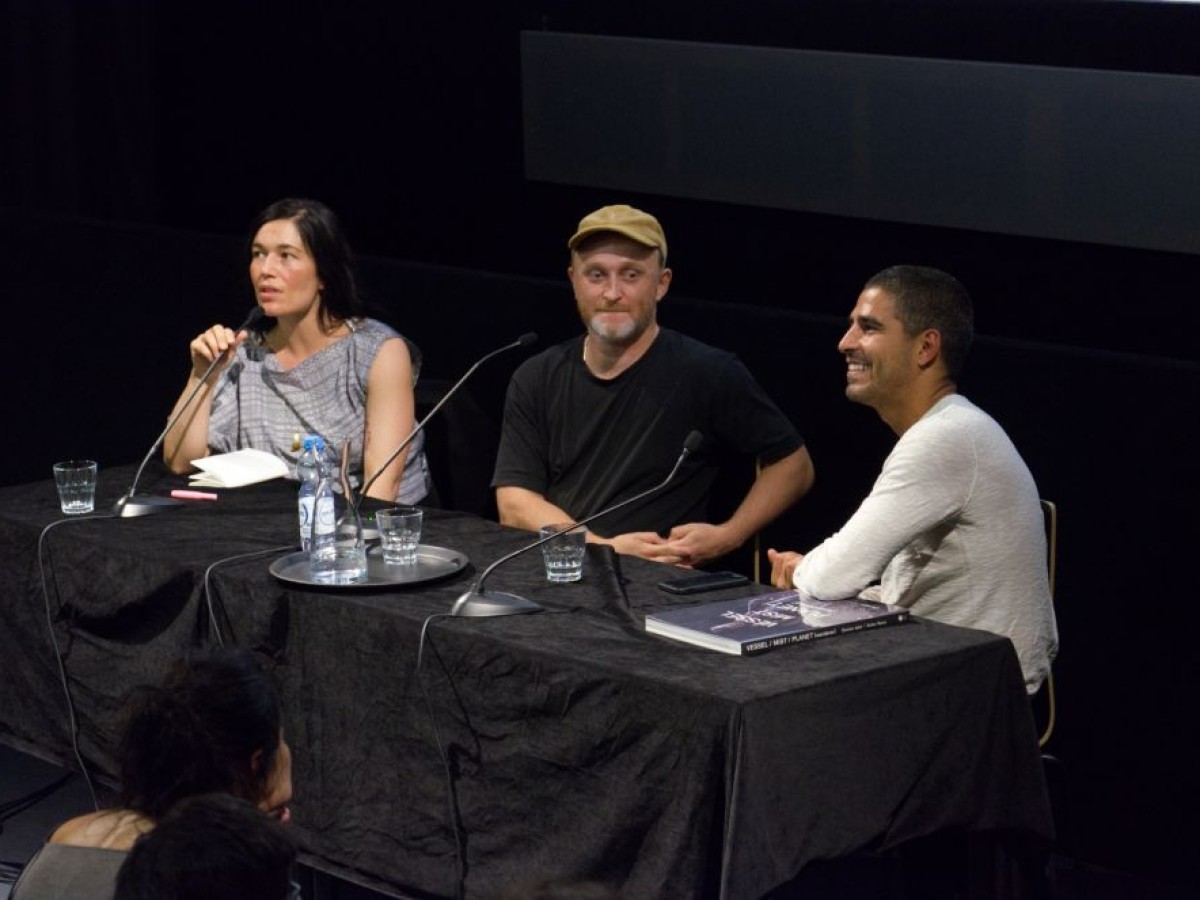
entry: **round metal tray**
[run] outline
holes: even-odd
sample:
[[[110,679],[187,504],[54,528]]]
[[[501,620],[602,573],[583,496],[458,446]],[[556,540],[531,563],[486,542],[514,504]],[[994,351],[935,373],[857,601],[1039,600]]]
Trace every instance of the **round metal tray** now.
[[[289,554],[274,561],[269,568],[270,573],[280,580],[288,583],[325,589],[350,590],[378,589],[393,586],[406,586],[442,579],[460,571],[469,563],[464,553],[437,546],[421,544],[417,550],[417,562],[413,566],[389,565],[383,560],[381,547],[377,545],[369,548],[367,552],[368,575],[364,581],[346,584],[332,584],[311,580],[307,554],[301,551]]]

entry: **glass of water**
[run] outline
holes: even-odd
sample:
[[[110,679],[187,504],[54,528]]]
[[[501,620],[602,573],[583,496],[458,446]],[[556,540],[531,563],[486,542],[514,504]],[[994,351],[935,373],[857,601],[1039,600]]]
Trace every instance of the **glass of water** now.
[[[405,506],[379,511],[374,515],[380,534],[383,559],[388,565],[416,565],[423,524],[423,511],[416,507]]]
[[[587,530],[584,526],[571,527],[573,523],[542,525],[539,534],[544,538],[568,528],[564,533],[542,544],[543,555],[547,580],[556,583],[576,582],[582,579]]]
[[[98,464],[92,460],[70,460],[55,463],[52,468],[59,496],[61,512],[70,515],[90,513],[94,511]]]

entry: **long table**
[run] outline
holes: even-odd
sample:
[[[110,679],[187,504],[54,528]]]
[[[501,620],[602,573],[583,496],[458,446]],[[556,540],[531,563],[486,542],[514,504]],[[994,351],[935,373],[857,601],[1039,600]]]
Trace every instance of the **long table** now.
[[[443,617],[484,566],[529,541],[531,535],[464,514],[429,509],[422,542],[463,552],[472,563],[452,577],[399,590],[323,590],[282,582],[268,566],[295,543],[294,486],[280,481],[221,493],[221,499],[135,520],[103,517],[132,475],[123,468],[101,472],[96,516],[61,522],[51,482],[0,488],[0,741],[65,765],[74,764],[68,713],[49,621],[61,652],[84,758],[101,777],[114,778],[112,745],[131,688],[158,679],[175,657],[218,638],[261,652],[279,680],[294,763],[294,824],[307,860],[334,873],[404,896],[455,897],[459,879],[458,842],[465,861],[464,896],[487,899],[528,877],[604,880],[636,898],[760,898],[815,862],[894,847],[949,828],[1049,838],[1053,830],[1029,708],[1012,644],[984,632],[923,621],[783,648],[755,657],[732,657],[646,635],[644,615],[673,605],[748,595],[761,586],[680,599],[654,587],[675,569],[590,547],[582,583],[546,584],[538,551],[516,558],[489,577],[488,587],[515,591],[543,605],[541,613],[489,619]],[[143,490],[164,492],[183,480],[155,472]],[[419,641],[426,626],[426,646],[417,669]]]

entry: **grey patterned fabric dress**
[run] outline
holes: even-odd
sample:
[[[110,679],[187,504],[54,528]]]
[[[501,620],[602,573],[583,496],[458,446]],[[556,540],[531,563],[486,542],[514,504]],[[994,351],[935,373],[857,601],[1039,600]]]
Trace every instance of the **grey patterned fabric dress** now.
[[[363,478],[363,443],[368,373],[381,345],[388,339],[402,336],[388,326],[371,318],[348,321],[352,333],[285,372],[259,338],[253,335],[238,350],[236,360],[225,369],[214,391],[208,436],[209,452],[222,453],[248,447],[264,450],[286,460],[293,471],[303,435],[318,434],[338,451],[347,440],[350,444],[350,479],[352,487],[360,486]],[[396,501],[409,504],[421,501],[429,491],[429,475],[424,449],[424,434],[420,432],[410,445]],[[409,343],[413,358],[414,384],[421,364],[414,347]]]

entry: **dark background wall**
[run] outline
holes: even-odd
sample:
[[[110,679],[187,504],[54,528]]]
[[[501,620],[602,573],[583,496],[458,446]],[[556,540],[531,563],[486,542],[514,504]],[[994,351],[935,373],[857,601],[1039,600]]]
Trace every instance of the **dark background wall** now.
[[[1197,359],[1196,255],[900,224],[530,181],[523,170],[519,32],[528,29],[1192,75],[1200,74],[1200,17],[1191,5],[1146,3],[814,2],[611,4],[512,2],[424,5],[218,3],[195,7],[140,0],[6,0],[0,7],[0,278],[10,348],[3,355],[6,483],[45,478],[52,459],[87,454],[108,465],[137,461],[160,426],[186,372],[186,341],[213,321],[234,322],[249,307],[242,228],[259,208],[282,195],[315,195],[339,211],[360,254],[366,291],[425,352],[429,378],[456,378],[482,352],[534,328],[546,344],[578,330],[565,282],[565,240],[580,215],[604,202],[627,201],[655,211],[668,229],[676,278],[663,321],[739,352],[810,440],[819,482],[810,499],[767,534],[768,542],[803,549],[831,532],[868,488],[892,439],[872,413],[844,402],[835,344],[861,282],[882,266],[901,261],[935,264],[960,276],[975,297],[980,338],[963,389],[1008,428],[1046,495],[1060,501],[1063,529],[1059,591],[1061,720],[1055,746],[1073,776],[1084,857],[1098,864],[1196,886],[1190,851],[1200,828],[1200,781],[1186,737],[1195,727],[1197,666],[1186,614],[1196,598],[1192,572],[1200,363]],[[483,416],[494,421],[511,361],[504,360],[471,387]],[[630,123],[614,118],[606,134],[613,147],[640,139]],[[490,422],[472,439],[487,453]],[[614,70],[613,91],[637,92]]]

